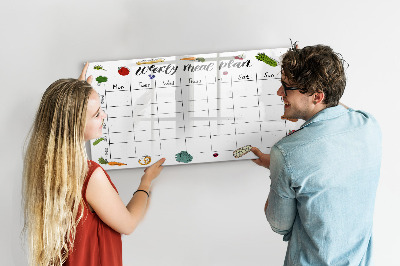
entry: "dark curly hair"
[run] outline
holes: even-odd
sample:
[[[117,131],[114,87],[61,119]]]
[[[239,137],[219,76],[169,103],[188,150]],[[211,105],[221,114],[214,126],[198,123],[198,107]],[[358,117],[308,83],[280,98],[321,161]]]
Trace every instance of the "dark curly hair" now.
[[[346,86],[346,80],[344,68],[345,61],[340,54],[334,52],[329,46],[319,45],[305,47],[301,49],[296,49],[296,42],[289,51],[283,55],[282,64],[282,71],[290,83],[299,88],[301,93],[308,93],[311,95],[317,92],[323,92],[325,96],[324,103],[328,107],[337,106]]]

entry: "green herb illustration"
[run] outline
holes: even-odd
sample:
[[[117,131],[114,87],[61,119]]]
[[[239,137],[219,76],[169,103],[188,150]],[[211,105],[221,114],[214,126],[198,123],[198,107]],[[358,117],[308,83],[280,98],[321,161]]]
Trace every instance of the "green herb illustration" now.
[[[191,162],[193,160],[193,156],[192,156],[186,151],[180,151],[182,152],[178,153],[175,155],[176,161],[180,162],[187,163]]]
[[[258,59],[258,60],[263,62],[273,67],[276,67],[278,65],[276,61],[275,60],[271,58],[266,55],[264,54],[266,53],[258,53],[258,56],[257,54],[256,59]]]
[[[94,68],[96,70],[102,70],[107,71],[100,65],[95,65]]]
[[[102,157],[101,156],[98,160],[99,163],[102,164],[108,164],[108,161]]]

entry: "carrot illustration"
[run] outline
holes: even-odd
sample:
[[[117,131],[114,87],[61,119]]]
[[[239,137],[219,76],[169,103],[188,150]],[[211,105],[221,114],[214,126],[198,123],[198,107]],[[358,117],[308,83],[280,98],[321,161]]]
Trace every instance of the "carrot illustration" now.
[[[119,166],[124,165],[128,165],[123,163],[117,162],[108,162],[108,165],[115,165]]]
[[[197,57],[186,57],[188,58],[183,58],[179,60],[192,60],[192,61],[197,59],[195,58]]]

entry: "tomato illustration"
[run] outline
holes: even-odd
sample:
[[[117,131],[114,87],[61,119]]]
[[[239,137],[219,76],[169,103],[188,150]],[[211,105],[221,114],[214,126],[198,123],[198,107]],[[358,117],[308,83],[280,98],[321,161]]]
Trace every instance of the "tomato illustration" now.
[[[118,69],[118,73],[123,76],[125,76],[129,74],[130,72],[130,70],[128,68],[124,67],[119,67]]]

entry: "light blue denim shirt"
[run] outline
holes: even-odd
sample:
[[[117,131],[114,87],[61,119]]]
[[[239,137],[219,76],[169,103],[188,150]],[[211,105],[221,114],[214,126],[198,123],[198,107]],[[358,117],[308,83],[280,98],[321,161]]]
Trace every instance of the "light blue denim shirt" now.
[[[380,172],[381,154],[381,132],[377,121],[368,113],[347,109],[342,106],[337,106],[322,110],[302,125],[299,130],[277,142],[271,150],[271,161],[270,165],[271,185],[268,199],[269,203],[266,213],[267,219],[274,231],[283,235],[284,241],[289,241],[284,265],[371,265],[372,233],[373,214],[376,191]]]

